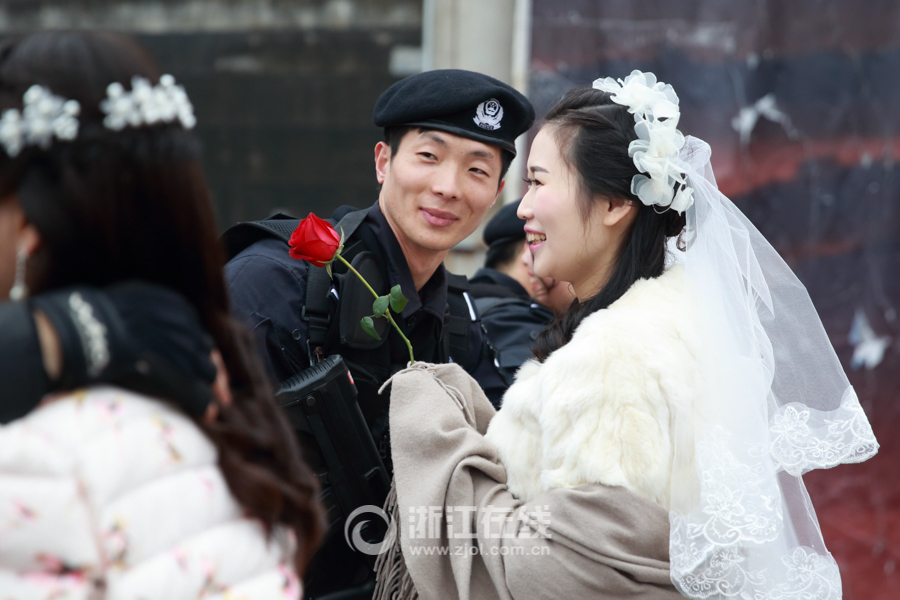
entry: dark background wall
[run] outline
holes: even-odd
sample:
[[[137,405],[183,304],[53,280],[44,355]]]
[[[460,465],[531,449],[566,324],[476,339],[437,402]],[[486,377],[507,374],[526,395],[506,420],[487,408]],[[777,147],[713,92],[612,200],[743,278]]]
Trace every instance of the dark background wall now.
[[[304,217],[309,210],[328,214],[341,203],[367,206],[377,199],[372,147],[381,139],[381,131],[371,124],[372,107],[379,94],[398,79],[388,71],[391,48],[397,44],[418,45],[420,31],[396,28],[388,30],[318,31],[292,31],[143,35],[138,38],[188,90],[198,116],[198,132],[204,143],[205,166],[222,224],[262,218],[279,209]]]
[[[121,30],[133,34],[186,89],[194,105],[198,120],[197,131],[204,144],[204,161],[222,229],[237,221],[262,218],[279,209],[303,216],[312,211],[328,215],[340,204],[370,205],[377,197],[372,150],[382,133],[370,123],[374,101],[388,86],[416,69],[417,50],[421,45],[421,0],[83,0],[0,0],[0,36],[38,29],[79,27]]]
[[[846,600],[893,600],[900,597],[900,478],[897,467],[900,455],[900,323],[900,178],[897,167],[900,143],[900,3],[893,1],[850,2],[838,0],[679,0],[634,2],[621,0],[534,0],[531,96],[541,114],[564,90],[605,76],[624,77],[633,69],[652,70],[679,93],[683,115],[680,128],[711,143],[718,183],[790,263],[809,290],[882,446],[879,455],[866,463],[810,473],[805,478],[828,545],[841,566]],[[848,337],[855,314],[864,314],[876,337],[889,338],[884,358],[871,369],[851,369],[854,346]]]

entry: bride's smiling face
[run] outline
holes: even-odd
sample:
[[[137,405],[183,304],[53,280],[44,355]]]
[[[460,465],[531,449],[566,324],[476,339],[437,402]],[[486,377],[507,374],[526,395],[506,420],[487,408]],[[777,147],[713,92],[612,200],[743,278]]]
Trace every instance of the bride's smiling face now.
[[[623,224],[622,219],[633,211],[630,204],[597,198],[592,200],[585,199],[578,175],[563,157],[555,125],[547,125],[540,130],[533,142],[527,164],[528,191],[523,198],[517,213],[519,217],[526,220],[525,229],[534,259],[534,271],[536,275],[571,282],[577,296],[584,299],[596,293],[605,282],[618,250],[621,239],[619,232]]]

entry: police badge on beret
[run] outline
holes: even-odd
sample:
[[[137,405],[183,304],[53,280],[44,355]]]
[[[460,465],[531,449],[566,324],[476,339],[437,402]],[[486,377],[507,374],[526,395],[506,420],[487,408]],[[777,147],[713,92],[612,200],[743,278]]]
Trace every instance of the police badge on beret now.
[[[483,129],[494,131],[500,128],[500,123],[503,116],[503,108],[497,100],[492,98],[478,105],[476,111],[476,115],[474,119],[475,124]]]

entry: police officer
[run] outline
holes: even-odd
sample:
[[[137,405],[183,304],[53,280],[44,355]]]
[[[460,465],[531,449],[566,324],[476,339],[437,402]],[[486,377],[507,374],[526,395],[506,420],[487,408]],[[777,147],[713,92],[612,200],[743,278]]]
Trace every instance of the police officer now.
[[[474,299],[489,341],[495,350],[496,359],[503,376],[511,383],[517,370],[531,355],[531,346],[538,333],[548,326],[554,316],[552,312],[532,298],[526,288],[530,283],[530,274],[521,257],[526,250],[526,239],[523,222],[516,213],[520,201],[516,201],[501,208],[484,229],[483,238],[488,247],[484,267],[477,272],[470,282],[470,293]]]
[[[384,128],[384,139],[375,146],[375,174],[381,189],[376,203],[366,210],[339,208],[331,218],[346,237],[343,256],[362,272],[380,295],[398,283],[409,302],[396,320],[413,347],[416,360],[431,362],[457,361],[478,380],[490,397],[499,398],[507,384],[496,368],[467,290],[468,281],[447,272],[442,263],[449,250],[476,229],[503,189],[503,178],[515,154],[515,139],[530,128],[535,112],[527,99],[508,85],[485,75],[461,70],[438,70],[411,76],[391,86],[376,102],[373,116],[375,125]],[[224,237],[231,257],[225,272],[235,316],[254,330],[274,381],[281,382],[327,355],[340,354],[348,365],[357,386],[359,406],[389,469],[388,396],[376,393],[383,382],[406,365],[410,357],[403,341],[387,327],[384,319],[376,319],[381,339],[376,341],[359,328],[360,317],[372,314],[372,297],[343,266],[334,262],[334,282],[321,276],[324,270],[288,257],[287,228],[273,237],[269,232],[278,227],[277,218],[267,223],[237,225]],[[350,559],[336,555],[310,566],[307,594],[313,597],[366,575],[342,563]]]

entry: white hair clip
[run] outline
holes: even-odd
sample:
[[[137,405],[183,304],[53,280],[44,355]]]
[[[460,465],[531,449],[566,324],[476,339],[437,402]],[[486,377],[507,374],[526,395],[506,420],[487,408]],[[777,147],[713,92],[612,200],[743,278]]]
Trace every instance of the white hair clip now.
[[[686,185],[685,175],[688,166],[678,157],[686,139],[676,127],[680,118],[679,100],[671,85],[658,82],[654,74],[635,70],[623,80],[616,81],[612,78],[598,79],[593,82],[593,88],[612,94],[611,99],[618,104],[625,106],[635,117],[635,130],[639,139],[630,143],[628,151],[638,170],[644,173],[633,176],[631,191],[646,205],[673,209],[679,213],[686,211],[693,203],[693,190]]]
[[[192,129],[196,123],[193,108],[183,87],[176,84],[173,76],[166,74],[160,78],[159,84],[153,87],[147,79],[140,77],[132,77],[132,89],[129,93],[120,82],[111,83],[107,88],[107,99],[101,102],[100,109],[107,115],[102,123],[108,128],[119,132],[127,126],[137,127],[162,123],[170,123],[177,120],[186,129]]]
[[[23,108],[21,112],[17,109],[6,109],[0,118],[0,143],[11,158],[17,156],[26,145],[37,145],[45,149],[49,147],[54,137],[67,141],[75,139],[78,133],[79,123],[77,117],[80,112],[79,102],[53,95],[47,88],[39,85],[33,85],[23,95]]]

